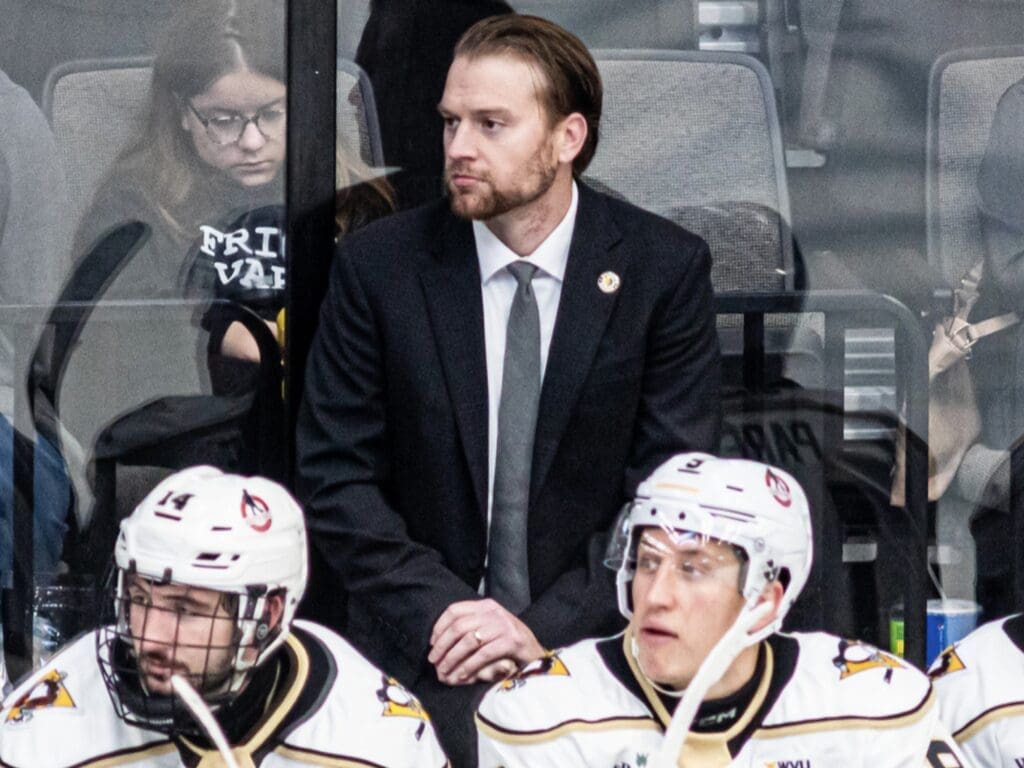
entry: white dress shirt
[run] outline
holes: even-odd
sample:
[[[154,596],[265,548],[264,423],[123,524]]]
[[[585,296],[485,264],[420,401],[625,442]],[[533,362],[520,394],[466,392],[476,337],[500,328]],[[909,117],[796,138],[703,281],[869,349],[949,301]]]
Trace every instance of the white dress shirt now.
[[[496,461],[498,414],[502,385],[507,323],[518,282],[505,267],[519,260],[526,261],[539,267],[532,281],[539,312],[541,341],[541,376],[543,380],[561,292],[578,205],[578,189],[573,181],[571,203],[563,219],[540,245],[529,255],[520,257],[497,238],[482,222],[473,221],[473,229],[481,276],[489,404],[488,439],[488,529],[491,514]]]

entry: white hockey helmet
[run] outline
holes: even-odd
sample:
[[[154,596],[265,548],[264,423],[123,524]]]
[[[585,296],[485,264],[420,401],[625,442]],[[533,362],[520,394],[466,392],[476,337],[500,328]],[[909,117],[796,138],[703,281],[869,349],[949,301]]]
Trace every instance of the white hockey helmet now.
[[[237,695],[253,668],[264,662],[286,639],[298,605],[306,588],[308,573],[306,530],[302,509],[285,488],[269,479],[228,474],[210,466],[196,466],[177,472],[159,483],[121,523],[114,552],[113,603],[117,622],[101,631],[98,641],[98,659],[117,711],[127,720],[142,720],[145,726],[168,730],[173,719],[168,707],[154,706],[140,686],[137,670],[132,677],[130,658],[132,641],[128,618],[128,586],[133,576],[139,576],[158,584],[176,584],[237,595],[235,650],[226,689],[208,702],[216,707]],[[267,598],[277,593],[283,598],[283,611],[278,625],[272,629],[267,624]]]
[[[635,572],[637,547],[643,528],[658,527],[674,538],[693,535],[730,544],[742,551],[744,562],[738,587],[749,610],[753,607],[768,583],[779,578],[786,589],[775,619],[751,640],[763,638],[779,629],[788,610],[806,584],[812,561],[812,539],[809,506],[804,492],[795,479],[783,470],[750,460],[717,458],[705,453],[678,454],[659,466],[638,488],[636,499],[624,509],[611,541],[606,565],[616,569],[619,610],[628,619],[632,617],[632,583]]]

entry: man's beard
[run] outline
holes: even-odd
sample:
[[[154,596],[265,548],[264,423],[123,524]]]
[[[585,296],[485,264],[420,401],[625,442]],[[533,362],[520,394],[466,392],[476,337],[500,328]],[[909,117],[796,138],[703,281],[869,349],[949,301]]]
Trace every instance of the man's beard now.
[[[194,671],[185,663],[177,661],[174,652],[166,653],[149,651],[141,654],[135,653],[135,665],[137,669],[141,686],[150,696],[157,687],[170,687],[170,675],[176,674],[185,678],[193,688],[203,696],[221,694],[227,689],[233,669],[229,657],[221,653],[222,649],[215,646],[208,649],[205,662],[200,670]],[[151,664],[156,664],[165,668],[166,676],[154,674],[147,670]],[[172,695],[168,692],[156,695]],[[154,680],[159,686],[151,685]]]
[[[477,177],[477,189],[468,193],[461,192],[452,184],[451,177],[468,171],[470,166],[454,164],[445,169],[445,180],[453,213],[462,218],[473,220],[487,220],[531,203],[542,196],[553,185],[557,172],[557,164],[544,164],[543,151],[538,151],[531,160],[524,173],[513,181],[522,180],[526,183],[504,189],[497,189],[488,173]]]

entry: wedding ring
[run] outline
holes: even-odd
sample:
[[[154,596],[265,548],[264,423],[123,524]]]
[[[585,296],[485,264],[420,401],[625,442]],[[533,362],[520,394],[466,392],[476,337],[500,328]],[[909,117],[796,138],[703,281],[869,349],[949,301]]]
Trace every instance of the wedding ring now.
[[[478,629],[473,631],[473,636],[476,641],[478,646],[483,644],[484,640],[480,634]]]

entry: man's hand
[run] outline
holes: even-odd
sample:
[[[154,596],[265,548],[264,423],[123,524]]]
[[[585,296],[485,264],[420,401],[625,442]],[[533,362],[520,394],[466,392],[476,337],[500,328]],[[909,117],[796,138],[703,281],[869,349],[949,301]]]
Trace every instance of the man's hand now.
[[[456,685],[494,681],[506,676],[519,667],[542,656],[546,652],[528,627],[519,619],[495,601],[490,598],[457,602],[450,605],[435,623],[430,641],[432,647],[427,659],[435,666],[440,682],[450,685]]]

